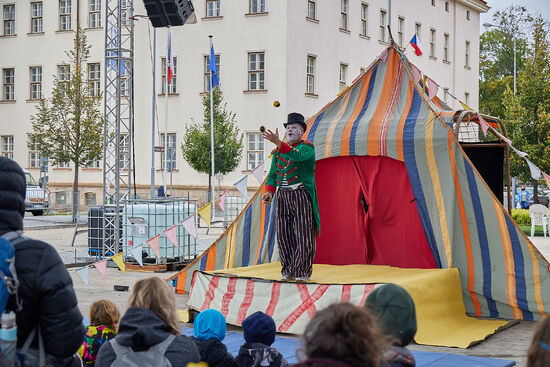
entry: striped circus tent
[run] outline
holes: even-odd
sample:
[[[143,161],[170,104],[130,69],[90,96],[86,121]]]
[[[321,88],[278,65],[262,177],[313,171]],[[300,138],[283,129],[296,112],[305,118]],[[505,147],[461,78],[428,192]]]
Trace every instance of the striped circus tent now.
[[[428,89],[423,87],[415,69],[398,49],[391,45],[376,61],[334,100],[309,119],[305,137],[316,146],[316,178],[323,232],[317,239],[316,263],[339,265],[356,264],[389,265],[406,268],[459,268],[465,307],[469,315],[538,321],[550,307],[550,293],[542,290],[550,286],[549,264],[512,220],[465,154],[452,131],[454,111],[436,97],[430,100]],[[225,233],[200,257],[176,275],[178,292],[190,290],[192,271],[224,269],[278,261],[274,222],[275,204],[262,204],[260,199],[266,188],[262,184],[247,206]]]

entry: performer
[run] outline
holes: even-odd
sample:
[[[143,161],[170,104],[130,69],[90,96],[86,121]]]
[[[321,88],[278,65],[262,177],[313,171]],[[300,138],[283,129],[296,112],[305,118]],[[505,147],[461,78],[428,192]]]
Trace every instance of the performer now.
[[[316,230],[320,231],[320,221],[315,182],[315,153],[313,144],[301,139],[307,127],[303,115],[297,113],[290,113],[284,126],[288,143],[279,140],[278,129],[274,132],[268,130],[263,134],[264,138],[278,146],[273,152],[272,162],[266,185],[267,192],[262,197],[263,202],[270,202],[278,187],[276,200],[277,206],[276,218],[278,247],[282,268],[282,280],[288,280],[294,278],[298,281],[308,281],[312,273],[312,267],[315,254],[315,244]]]

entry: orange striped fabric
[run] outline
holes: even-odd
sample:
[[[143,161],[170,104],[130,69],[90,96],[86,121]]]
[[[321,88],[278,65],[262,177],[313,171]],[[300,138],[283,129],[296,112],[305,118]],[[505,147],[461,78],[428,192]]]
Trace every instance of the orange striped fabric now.
[[[357,102],[351,115],[348,119],[344,127],[342,135],[341,144],[341,149],[340,156],[349,156],[349,148],[351,132],[355,121],[361,112],[365,102],[367,95],[371,77],[372,71],[370,71],[363,77],[360,91],[358,97]]]

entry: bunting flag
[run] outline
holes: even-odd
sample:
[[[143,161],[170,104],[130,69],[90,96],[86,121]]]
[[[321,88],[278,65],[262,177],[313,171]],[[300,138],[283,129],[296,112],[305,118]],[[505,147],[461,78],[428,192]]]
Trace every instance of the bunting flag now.
[[[219,196],[218,200],[218,204],[222,211],[224,211],[224,206],[226,198],[228,194],[228,190],[226,190]]]
[[[249,176],[244,176],[244,177],[234,184],[243,197],[248,197],[247,186],[247,177]]]
[[[438,89],[438,84],[430,78],[427,78],[427,83],[429,100],[431,100],[437,95]]]
[[[415,66],[412,64],[410,64],[413,78],[414,84],[418,84],[418,83],[422,78],[422,74],[420,70]]]
[[[422,82],[423,82],[422,89],[422,94],[424,95],[426,93],[426,89],[427,79],[428,79],[427,75],[423,75]]]
[[[472,111],[472,109],[464,103],[460,101],[459,102],[463,108],[463,109],[468,111]]]
[[[181,221],[182,226],[186,229],[188,233],[196,239],[197,237],[197,232],[195,220],[195,215],[193,214]]]
[[[132,255],[137,262],[138,262],[141,267],[143,267],[142,252],[143,245],[142,247],[142,245],[138,245],[140,246],[132,247],[131,250]]]
[[[198,210],[198,213],[201,217],[206,222],[208,227],[210,227],[211,223],[211,222],[212,202],[210,202]]]
[[[122,252],[112,256],[111,259],[118,267],[121,271],[123,273],[125,273],[126,270],[123,258],[123,254]]]
[[[261,163],[252,170],[252,172],[261,185],[262,184],[264,179],[264,161],[261,162],[263,163]]]
[[[82,281],[88,286],[89,286],[88,273],[88,266],[86,266],[76,270],[76,272]]]
[[[384,50],[378,57],[381,61],[386,62],[388,58],[389,54],[389,49],[387,46]]]
[[[528,164],[530,170],[531,176],[534,180],[536,180],[540,179],[542,171],[528,159],[526,158],[524,158]]]
[[[508,146],[519,156],[523,158],[527,156],[529,155],[525,152],[520,151],[511,145]]]
[[[542,172],[542,176],[543,175],[546,182],[548,188],[550,188],[550,175],[546,174],[547,173]]]
[[[104,259],[97,262],[93,263],[94,266],[97,270],[104,281],[105,281],[106,277],[106,269],[107,259]]]
[[[155,254],[157,258],[160,258],[159,245],[160,238],[160,234],[157,234],[146,241],[149,246],[151,249]]]
[[[176,224],[165,230],[163,230],[163,232],[169,241],[173,244],[178,248],[179,248],[177,237],[177,224]]]
[[[497,131],[493,129],[492,130],[496,135],[510,146],[512,145],[512,144],[511,140],[506,137]]]
[[[479,113],[476,113],[483,133],[485,137],[487,135],[487,131],[489,127],[488,123],[487,123]]]

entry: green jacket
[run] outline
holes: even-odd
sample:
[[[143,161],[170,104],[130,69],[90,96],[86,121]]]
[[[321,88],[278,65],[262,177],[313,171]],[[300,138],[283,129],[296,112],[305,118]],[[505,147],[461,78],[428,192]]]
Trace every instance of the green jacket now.
[[[274,194],[276,188],[280,186],[282,179],[285,174],[289,185],[300,183],[304,185],[312,201],[314,217],[318,233],[320,233],[320,219],[315,180],[315,152],[314,145],[307,141],[302,141],[293,146],[286,143],[282,143],[281,147],[273,151],[272,161],[266,184],[266,190]]]

